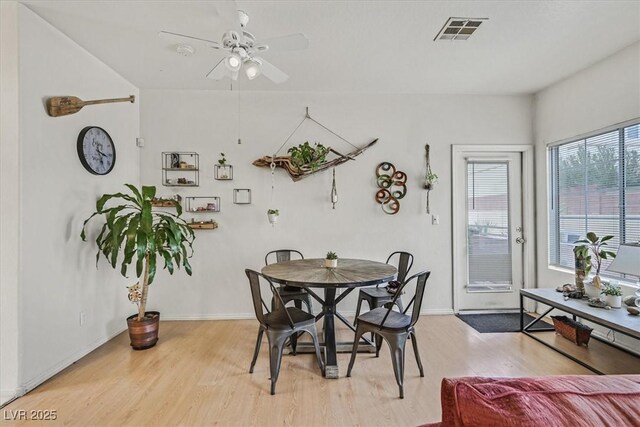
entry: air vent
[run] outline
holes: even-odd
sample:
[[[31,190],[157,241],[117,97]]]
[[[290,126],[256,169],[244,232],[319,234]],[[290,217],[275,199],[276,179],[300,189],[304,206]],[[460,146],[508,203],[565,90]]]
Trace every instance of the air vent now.
[[[481,24],[489,18],[464,18],[450,17],[439,32],[434,39],[434,41],[441,40],[466,40],[477,31]]]

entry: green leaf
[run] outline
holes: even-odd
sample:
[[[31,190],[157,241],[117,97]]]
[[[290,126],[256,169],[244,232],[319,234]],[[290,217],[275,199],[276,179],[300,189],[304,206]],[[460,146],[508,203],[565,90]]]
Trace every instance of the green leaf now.
[[[173,274],[174,270],[174,266],[172,260],[171,254],[167,251],[165,250],[161,250],[160,252],[163,257],[165,261],[165,268],[170,272],[168,273]]]
[[[136,199],[130,196],[123,193],[116,193],[114,194],[106,194],[101,197],[96,203],[96,211],[99,213],[104,213],[103,209],[107,201],[113,198],[120,198],[129,201],[135,205],[138,205]],[[122,206],[124,205],[119,205]]]
[[[612,235],[607,235],[605,236],[600,239],[601,243],[604,242],[605,242],[614,238],[614,236]]]
[[[139,190],[134,186],[130,184],[125,184],[131,191],[134,195],[137,201],[136,205],[139,207],[141,207],[143,200],[142,196]]]
[[[142,274],[143,270],[144,262],[144,258],[142,258],[138,257],[136,263],[136,277],[140,278]]]
[[[154,186],[143,186],[142,189],[142,196],[144,201],[150,201],[155,197],[156,193],[156,187]]]
[[[153,223],[152,206],[150,200],[144,200],[141,215],[140,227],[145,234],[151,234],[152,232]]]
[[[579,240],[578,240],[573,243],[576,244],[581,243],[585,244],[587,244],[591,243],[587,240],[583,239]]]
[[[592,243],[593,243],[597,242],[598,239],[596,234],[593,232],[588,232],[586,236],[588,240]]]
[[[148,280],[148,284],[152,283],[155,277],[156,271],[156,253],[154,252],[149,254],[149,265]]]

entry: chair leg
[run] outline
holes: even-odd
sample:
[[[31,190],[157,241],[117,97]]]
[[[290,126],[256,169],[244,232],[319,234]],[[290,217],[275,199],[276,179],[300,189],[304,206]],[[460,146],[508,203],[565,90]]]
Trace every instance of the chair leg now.
[[[297,355],[297,341],[298,335],[299,334],[295,333],[290,336],[290,341],[292,352],[293,356]]]
[[[374,357],[379,357],[379,353],[382,346],[382,341],[383,339],[381,335],[376,334],[375,337],[376,352],[376,356]]]
[[[400,296],[396,301],[396,303],[395,303],[398,307],[401,313],[404,311],[403,304]]]
[[[323,375],[325,371],[320,349],[319,342],[317,334],[317,329],[314,323],[307,331],[310,335],[311,335],[315,350],[318,365]]]
[[[313,311],[312,307],[311,298],[309,294],[306,294],[303,300],[305,304],[307,307],[309,313],[313,315]]]
[[[357,307],[353,324],[356,325],[358,316],[359,316],[363,299],[362,294],[359,293]]]
[[[267,329],[267,335],[269,343],[270,366],[271,380],[271,394],[274,395],[276,383],[278,378],[281,365],[282,353],[287,336],[279,332],[274,333]]]
[[[259,327],[259,330],[257,338],[256,345],[253,357],[250,368],[249,373],[253,373],[255,364],[256,364],[257,358],[259,354],[262,339],[264,331],[263,327]]]
[[[419,368],[421,378],[422,377],[424,377],[424,372],[423,367],[419,353],[417,341],[415,331],[412,331],[410,334],[413,348],[415,357]]]
[[[399,397],[404,398],[403,382],[404,374],[404,349],[408,333],[386,335],[385,337],[389,345],[393,364],[394,372],[399,389]]]
[[[351,356],[350,361],[348,366],[347,377],[351,377],[351,373],[355,360],[359,344],[359,340],[364,333],[364,329],[360,324],[356,324],[356,330],[354,338],[354,342]]]

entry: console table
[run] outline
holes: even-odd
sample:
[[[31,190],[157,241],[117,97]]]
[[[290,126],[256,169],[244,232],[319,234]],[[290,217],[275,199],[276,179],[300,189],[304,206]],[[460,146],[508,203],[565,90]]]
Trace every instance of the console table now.
[[[629,315],[624,308],[608,310],[589,306],[585,300],[573,299],[565,300],[562,293],[550,288],[540,288],[536,289],[520,289],[520,329],[523,333],[596,373],[603,374],[602,372],[570,354],[535,336],[529,329],[554,309],[571,314],[574,320],[580,318],[605,327],[636,339],[640,339],[640,317]],[[528,324],[524,325],[524,297],[551,307]],[[536,329],[536,331],[553,331],[554,327],[544,329]],[[593,335],[592,338],[607,342]]]

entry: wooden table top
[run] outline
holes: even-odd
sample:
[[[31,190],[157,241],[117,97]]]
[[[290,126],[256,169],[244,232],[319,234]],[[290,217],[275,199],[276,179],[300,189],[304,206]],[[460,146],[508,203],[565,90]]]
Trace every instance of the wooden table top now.
[[[344,288],[373,285],[387,282],[394,279],[397,274],[397,270],[394,266],[380,262],[355,259],[338,259],[338,266],[334,268],[324,268],[324,259],[303,259],[270,264],[262,269],[262,273],[276,283],[298,286],[320,287],[324,288],[333,287]]]

